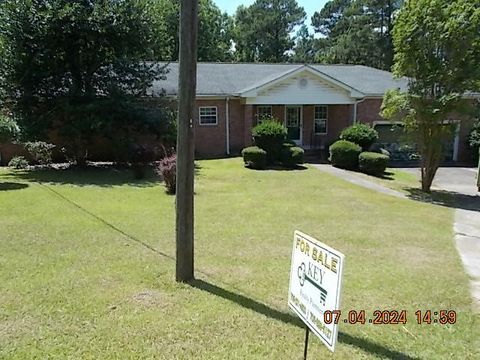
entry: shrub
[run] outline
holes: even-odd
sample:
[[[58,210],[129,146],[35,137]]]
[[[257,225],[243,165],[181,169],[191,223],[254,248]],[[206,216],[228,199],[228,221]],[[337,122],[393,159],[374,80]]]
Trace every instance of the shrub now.
[[[252,131],[253,136],[255,145],[267,152],[267,163],[273,163],[280,160],[281,153],[282,149],[282,145],[286,139],[287,131],[284,125],[277,121],[273,120],[266,120],[254,127]]]
[[[161,176],[164,182],[166,189],[167,194],[176,194],[176,154],[173,154],[164,158],[158,162],[155,169],[157,174]]]
[[[344,140],[339,140],[330,146],[329,150],[330,152],[330,157],[329,159],[332,164],[337,167],[347,169],[356,169],[358,166],[358,158],[362,150],[360,146],[352,142]]]
[[[55,145],[40,141],[34,142],[28,142],[24,144],[25,148],[36,162],[42,165],[49,165],[52,161],[52,152],[55,147]]]
[[[390,160],[390,158],[386,155],[373,152],[364,152],[359,155],[359,169],[363,172],[372,175],[378,176],[383,174]]]
[[[283,149],[285,147],[296,147],[297,145],[294,141],[290,139],[286,139],[283,143],[282,145]]]
[[[372,152],[373,152],[386,155],[390,157],[390,153],[389,151],[385,149],[383,145],[379,143],[374,143],[376,144],[371,145],[369,151]]]
[[[29,164],[25,157],[21,156],[15,156],[9,161],[8,166],[17,169],[25,169],[27,168]]]
[[[250,168],[257,169],[264,169],[267,164],[267,152],[264,150],[256,146],[251,146],[253,147],[248,147],[242,150],[242,154],[245,165]]]
[[[282,153],[281,159],[282,163],[285,167],[295,167],[296,165],[303,164],[304,151],[302,148],[295,146],[290,146],[292,144],[287,144],[288,146],[284,146]]]
[[[368,125],[362,123],[358,123],[346,128],[342,131],[340,135],[340,139],[352,142],[362,147],[363,151],[367,151],[373,143],[374,144],[378,139],[378,132],[374,129]]]

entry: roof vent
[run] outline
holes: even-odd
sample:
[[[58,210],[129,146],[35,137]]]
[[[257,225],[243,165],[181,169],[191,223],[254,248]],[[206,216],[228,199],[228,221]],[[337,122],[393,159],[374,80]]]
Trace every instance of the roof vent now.
[[[308,80],[306,78],[303,78],[299,79],[299,87],[302,88],[306,88],[308,84]]]

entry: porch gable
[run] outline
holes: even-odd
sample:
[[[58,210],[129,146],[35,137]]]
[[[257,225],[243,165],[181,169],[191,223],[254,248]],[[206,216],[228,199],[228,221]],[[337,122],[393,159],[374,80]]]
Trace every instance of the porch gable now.
[[[323,77],[312,70],[305,68],[303,70],[292,74],[255,89],[244,92],[241,96],[246,98],[246,104],[270,104],[274,105],[281,104],[301,104],[305,105],[326,104],[355,104],[356,98],[362,95],[353,89],[337,84]]]

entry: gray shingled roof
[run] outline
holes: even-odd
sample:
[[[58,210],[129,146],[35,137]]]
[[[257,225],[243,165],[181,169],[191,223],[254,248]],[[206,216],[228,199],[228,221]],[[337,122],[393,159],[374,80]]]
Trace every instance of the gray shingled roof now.
[[[305,65],[297,64],[218,63],[199,63],[197,71],[197,96],[209,96],[238,95],[242,92],[251,88],[276,79]],[[387,90],[396,88],[407,89],[407,79],[394,79],[392,73],[360,65],[308,65],[318,71],[341,82],[350,87],[368,96],[382,96]],[[178,63],[169,63],[168,68],[167,80],[156,81],[153,86],[154,94],[158,93],[163,90],[169,95],[176,95],[178,91]]]

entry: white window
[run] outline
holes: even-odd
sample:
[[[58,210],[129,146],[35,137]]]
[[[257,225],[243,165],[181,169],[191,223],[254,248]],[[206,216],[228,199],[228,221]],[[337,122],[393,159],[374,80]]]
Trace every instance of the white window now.
[[[217,125],[218,123],[217,107],[200,107],[199,110],[199,124],[202,125]]]
[[[315,106],[315,116],[314,120],[315,134],[327,134],[328,114],[328,107],[325,105],[318,105],[320,106]]]
[[[272,106],[257,106],[257,117],[259,121],[261,121],[266,118],[272,117]]]

